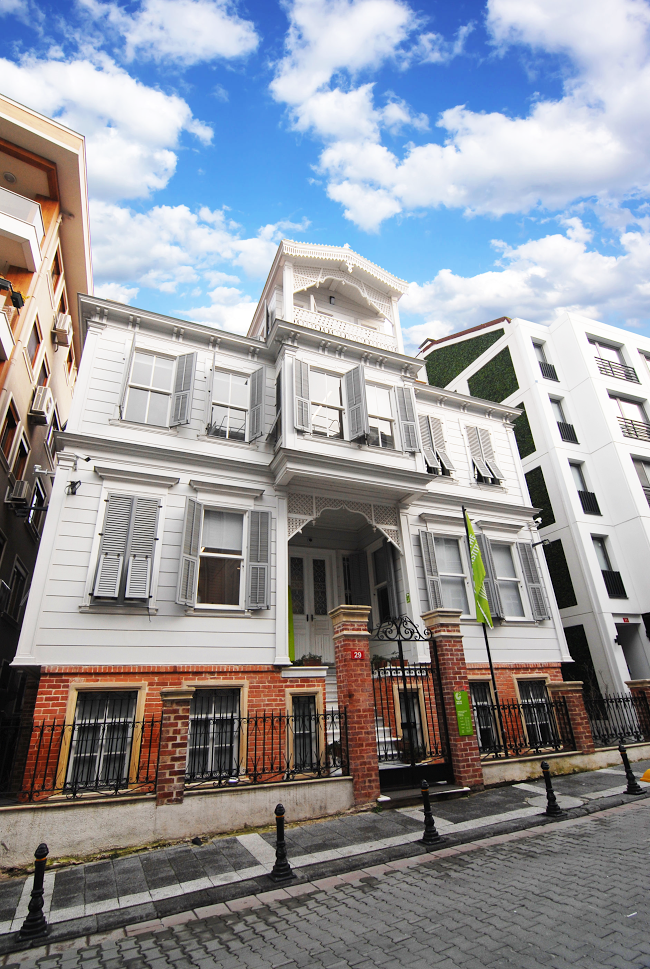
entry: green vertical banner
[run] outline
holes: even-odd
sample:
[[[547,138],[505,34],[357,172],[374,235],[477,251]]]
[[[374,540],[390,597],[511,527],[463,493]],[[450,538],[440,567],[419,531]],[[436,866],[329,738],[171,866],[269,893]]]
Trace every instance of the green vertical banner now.
[[[485,578],[486,572],[477,540],[467,511],[465,511],[465,521],[470,551],[476,612],[476,617],[479,622],[488,624],[492,629],[493,625],[485,587]]]
[[[468,693],[464,690],[454,691],[454,698],[457,720],[459,736],[472,736],[474,732],[473,727],[471,711]]]

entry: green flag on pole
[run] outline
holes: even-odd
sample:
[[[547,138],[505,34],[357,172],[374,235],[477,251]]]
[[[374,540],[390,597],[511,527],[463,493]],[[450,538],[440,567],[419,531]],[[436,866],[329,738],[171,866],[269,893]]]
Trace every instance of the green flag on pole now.
[[[487,623],[492,629],[493,625],[485,587],[485,577],[486,573],[478,543],[467,511],[465,511],[465,520],[469,544],[470,552],[477,620],[482,623]]]

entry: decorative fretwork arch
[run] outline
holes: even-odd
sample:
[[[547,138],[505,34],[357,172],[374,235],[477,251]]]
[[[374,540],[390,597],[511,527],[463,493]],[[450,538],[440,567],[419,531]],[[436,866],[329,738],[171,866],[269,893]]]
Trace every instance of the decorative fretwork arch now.
[[[401,553],[402,547],[397,506],[387,505],[302,493],[288,493],[288,535],[289,539],[304,528],[308,524],[318,518],[323,511],[345,509],[353,513],[361,514],[372,527],[378,529]]]
[[[328,279],[333,279],[355,287],[363,297],[385,316],[390,318],[390,300],[385,294],[361,280],[341,270],[324,267],[319,268],[303,267],[294,267],[294,293],[307,289],[312,286],[319,286]]]

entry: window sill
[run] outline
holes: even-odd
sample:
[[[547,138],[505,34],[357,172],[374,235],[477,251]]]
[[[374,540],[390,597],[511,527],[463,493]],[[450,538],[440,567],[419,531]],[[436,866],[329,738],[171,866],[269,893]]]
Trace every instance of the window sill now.
[[[177,435],[177,427],[172,428],[126,421],[118,418],[113,418],[108,421],[110,426],[127,427],[142,430],[155,434],[166,435],[172,434]]]
[[[186,607],[184,614],[194,616],[219,617],[224,617],[233,618],[240,617],[253,618],[253,611],[242,608],[222,608],[207,606],[202,606],[198,605],[194,607]]]
[[[199,441],[204,441],[217,442],[240,448],[258,448],[257,440],[248,442],[249,441],[240,441],[204,434],[199,434],[196,439]]]
[[[138,604],[136,605],[126,605],[122,603],[116,603],[112,605],[109,603],[86,604],[79,607],[79,612],[86,614],[94,614],[145,615],[156,615],[158,611],[157,607]]]

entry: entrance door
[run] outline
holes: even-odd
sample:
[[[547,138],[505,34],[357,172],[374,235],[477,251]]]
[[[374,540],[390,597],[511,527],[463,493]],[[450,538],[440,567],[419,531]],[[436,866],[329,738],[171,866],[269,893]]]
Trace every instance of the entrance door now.
[[[324,664],[334,664],[334,652],[331,621],[327,612],[334,606],[332,591],[333,569],[334,562],[332,553],[313,550],[304,551],[296,549],[295,553],[291,549],[290,560],[290,578],[294,632],[295,656],[296,660],[308,654],[321,656]]]

